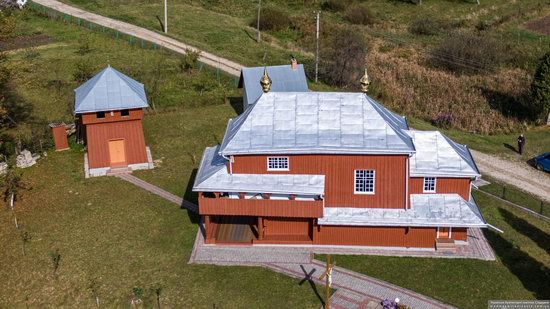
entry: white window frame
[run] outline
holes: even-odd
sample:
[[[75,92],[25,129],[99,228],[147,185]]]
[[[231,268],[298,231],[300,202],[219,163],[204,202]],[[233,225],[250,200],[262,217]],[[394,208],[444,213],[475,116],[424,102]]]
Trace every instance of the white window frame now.
[[[424,177],[423,180],[423,193],[436,193],[437,185],[437,177]],[[434,180],[433,186],[433,190],[426,190],[426,180],[429,178],[433,178]]]
[[[376,176],[376,171],[373,169],[358,169],[354,170],[354,194],[374,195],[375,194]],[[371,171],[372,173],[372,192],[357,191],[357,171]]]
[[[267,171],[289,171],[290,164],[289,163],[289,157],[267,157]],[[285,160],[286,158],[286,168],[277,168],[279,167],[270,168],[270,159],[281,160]],[[276,165],[280,164],[280,162],[275,162]]]
[[[447,238],[452,239],[452,227],[442,227],[444,228],[448,228],[449,230],[449,237]],[[440,227],[437,227],[437,233],[436,238],[439,239],[440,237],[439,238]]]

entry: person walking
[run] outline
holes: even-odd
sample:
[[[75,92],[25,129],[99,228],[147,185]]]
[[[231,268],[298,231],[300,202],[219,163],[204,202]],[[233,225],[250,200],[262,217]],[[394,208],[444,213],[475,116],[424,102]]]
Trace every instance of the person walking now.
[[[520,135],[517,140],[518,146],[518,150],[520,155],[522,155],[526,140],[523,134],[520,134]]]

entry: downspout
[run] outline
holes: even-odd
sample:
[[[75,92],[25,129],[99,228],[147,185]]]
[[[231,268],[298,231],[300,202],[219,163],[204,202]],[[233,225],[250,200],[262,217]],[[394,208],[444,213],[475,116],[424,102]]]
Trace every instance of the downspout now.
[[[409,183],[410,179],[409,174],[409,161],[412,156],[413,155],[409,155],[409,156],[406,160],[406,180],[405,187],[406,185],[405,195],[406,193],[405,202],[405,209],[409,209]]]

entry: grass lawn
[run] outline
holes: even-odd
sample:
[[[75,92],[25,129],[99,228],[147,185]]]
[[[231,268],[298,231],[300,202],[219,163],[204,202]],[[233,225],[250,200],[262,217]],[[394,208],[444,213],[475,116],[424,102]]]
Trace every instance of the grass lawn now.
[[[485,234],[497,256],[497,261],[492,262],[477,260],[363,256],[333,256],[339,265],[407,288],[432,297],[461,308],[487,308],[487,301],[493,299],[548,299],[550,295],[550,223],[536,218],[481,193],[474,192],[475,198],[488,222],[504,230],[504,235],[486,229]]]
[[[157,307],[156,290],[160,288],[160,302],[163,307],[180,308],[275,308],[318,308],[321,303],[309,285],[299,285],[299,281],[261,268],[245,267],[219,267],[187,264],[197,231],[196,218],[175,205],[132,185],[112,177],[105,177],[85,180],[83,172],[83,150],[74,145],[70,151],[51,152],[35,166],[21,171],[28,190],[23,190],[13,212],[2,204],[0,208],[0,254],[3,288],[0,292],[0,308],[28,307],[96,307],[92,286],[104,307],[129,307],[134,287],[143,289],[143,307]],[[79,55],[83,30],[29,14],[21,17],[18,29],[19,35],[44,34],[52,40],[49,44],[10,52],[10,64],[18,68],[14,81],[18,98],[30,104],[32,119],[72,121],[68,106],[73,99],[72,89],[77,86],[72,77],[77,62],[91,60],[98,69],[108,63],[143,82],[152,81],[156,63],[162,62],[163,78],[156,101],[157,110],[146,113],[144,123],[147,141],[158,141],[152,145],[154,158],[163,160],[157,169],[139,174],[145,178],[155,180],[173,192],[181,194],[186,191],[190,174],[200,158],[203,148],[215,142],[214,136],[221,137],[227,118],[235,113],[232,107],[224,101],[224,93],[231,98],[233,79],[222,76],[219,83],[212,72],[181,73],[177,68],[179,57],[156,50],[142,50],[97,34],[89,34],[91,52]],[[50,254],[57,250],[61,257],[56,276]],[[52,80],[61,80],[59,89],[49,86]],[[20,224],[19,230],[14,227],[14,215]]]

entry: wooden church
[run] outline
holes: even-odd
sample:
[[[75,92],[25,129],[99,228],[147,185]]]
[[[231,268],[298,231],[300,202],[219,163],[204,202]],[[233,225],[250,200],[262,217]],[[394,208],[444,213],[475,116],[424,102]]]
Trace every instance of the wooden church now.
[[[143,110],[149,106],[147,100],[144,85],[134,80],[109,66],[103,70],[75,90],[74,113],[77,119],[80,135],[87,146],[87,151],[84,161],[86,177],[103,176],[111,173],[126,172],[141,169],[153,169],[152,157],[149,149],[146,145],[142,126]]]

